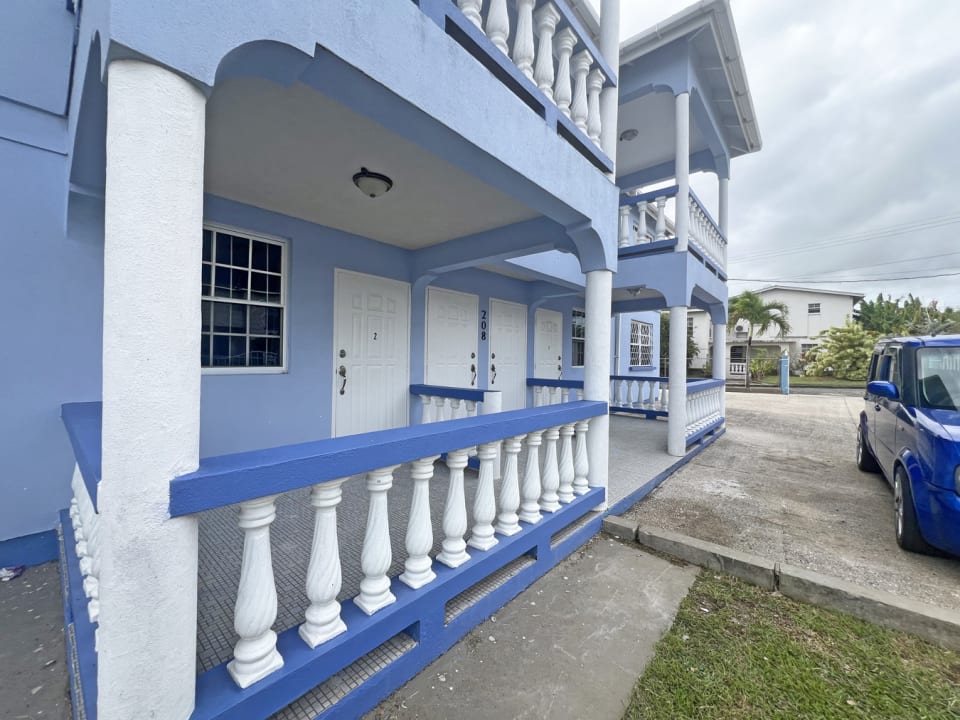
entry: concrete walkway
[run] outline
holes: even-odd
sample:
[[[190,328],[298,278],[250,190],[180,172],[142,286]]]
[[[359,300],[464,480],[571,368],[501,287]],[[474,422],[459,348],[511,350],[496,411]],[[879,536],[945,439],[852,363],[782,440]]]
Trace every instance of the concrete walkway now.
[[[670,629],[679,605],[699,571],[694,566],[679,566],[602,535],[594,538],[481,625],[365,717],[369,720],[402,720],[444,718],[479,720],[499,718],[620,720],[635,683],[652,657],[655,643]]]
[[[948,609],[960,609],[960,560],[917,555],[903,551],[895,544],[892,495],[882,475],[858,472],[854,461],[858,417],[864,401],[841,391],[835,395],[759,395],[727,392],[727,432],[723,437],[672,476],[670,480],[625,514],[627,519],[646,526],[668,530]]]

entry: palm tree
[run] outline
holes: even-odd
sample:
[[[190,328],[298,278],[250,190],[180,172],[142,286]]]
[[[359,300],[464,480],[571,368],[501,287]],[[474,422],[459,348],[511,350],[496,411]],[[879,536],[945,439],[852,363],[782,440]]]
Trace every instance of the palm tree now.
[[[746,352],[746,389],[750,389],[751,374],[750,369],[752,343],[755,331],[760,334],[767,332],[771,327],[775,328],[778,337],[782,337],[791,330],[788,320],[788,310],[785,303],[778,301],[765,302],[761,296],[751,291],[745,291],[729,300],[728,326],[734,326],[739,322],[746,322],[749,327]]]

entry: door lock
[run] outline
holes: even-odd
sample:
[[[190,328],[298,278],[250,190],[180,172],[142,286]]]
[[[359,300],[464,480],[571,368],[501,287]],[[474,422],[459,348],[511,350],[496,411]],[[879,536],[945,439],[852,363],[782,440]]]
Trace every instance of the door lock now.
[[[477,378],[477,374],[476,365],[471,363],[470,370],[472,374],[471,385],[472,386],[474,386]]]
[[[496,368],[494,364],[491,364],[490,368],[491,374],[492,372],[491,381],[491,385],[495,384],[496,374]]]
[[[339,395],[344,395],[347,382],[347,375],[346,366],[342,365],[338,367],[338,372],[337,374],[341,377],[343,381],[339,391]]]

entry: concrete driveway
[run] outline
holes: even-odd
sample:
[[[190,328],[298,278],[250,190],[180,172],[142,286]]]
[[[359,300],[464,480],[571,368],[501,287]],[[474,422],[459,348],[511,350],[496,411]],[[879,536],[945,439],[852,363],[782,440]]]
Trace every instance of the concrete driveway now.
[[[900,550],[894,539],[892,493],[882,476],[858,472],[854,462],[857,421],[864,400],[851,394],[785,396],[764,394],[727,393],[727,433],[668,480],[657,490],[624,515],[646,526],[663,528],[947,608],[960,609],[960,560],[920,556]]]

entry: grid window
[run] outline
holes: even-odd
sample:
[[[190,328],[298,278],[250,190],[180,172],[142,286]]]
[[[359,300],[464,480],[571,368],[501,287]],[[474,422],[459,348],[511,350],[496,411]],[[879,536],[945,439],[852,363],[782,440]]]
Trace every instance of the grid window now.
[[[821,310],[821,303],[808,303],[808,314],[820,314]]]
[[[202,308],[201,364],[202,368],[282,368],[284,363],[283,352],[283,325],[285,308],[284,243],[213,228],[204,228],[202,258]]]
[[[581,367],[584,365],[585,351],[585,311],[581,309],[572,309],[572,325],[571,329],[572,345],[572,365],[576,367]]]
[[[652,365],[652,325],[635,320],[631,322],[630,353],[630,366],[648,366]]]

